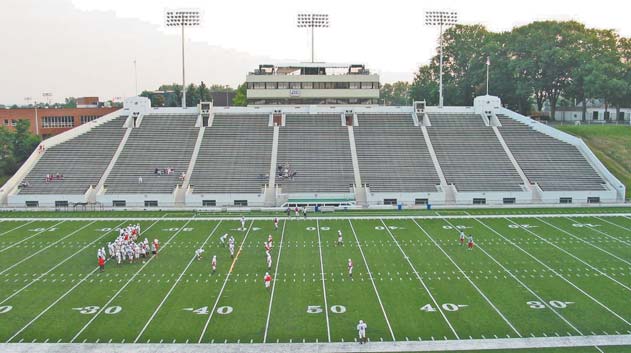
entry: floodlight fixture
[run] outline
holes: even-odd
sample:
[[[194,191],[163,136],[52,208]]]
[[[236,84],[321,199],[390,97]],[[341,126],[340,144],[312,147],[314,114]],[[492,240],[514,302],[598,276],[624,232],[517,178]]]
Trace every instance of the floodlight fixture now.
[[[443,26],[450,26],[454,25],[458,23],[458,13],[454,11],[425,11],[425,25],[430,26],[438,26],[440,29],[440,34],[439,38],[440,46],[439,79],[439,106],[442,107],[443,105],[443,82],[442,78],[443,74]]]
[[[182,43],[182,108],[186,108],[185,62],[185,27],[192,27],[199,26],[201,21],[201,12],[197,9],[178,9],[174,10],[168,9],[165,12],[165,25],[168,27],[181,27]]]
[[[311,62],[314,62],[314,28],[329,28],[329,15],[321,13],[298,13],[297,16],[297,20],[296,24],[298,28],[311,28]]]

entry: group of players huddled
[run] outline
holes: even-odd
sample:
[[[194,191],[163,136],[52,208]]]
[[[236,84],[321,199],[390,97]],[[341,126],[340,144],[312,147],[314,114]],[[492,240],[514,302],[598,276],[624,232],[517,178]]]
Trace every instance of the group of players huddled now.
[[[120,228],[118,237],[112,242],[108,242],[107,249],[103,247],[97,250],[97,259],[101,271],[103,271],[106,260],[111,259],[116,259],[117,264],[127,261],[131,263],[143,261],[151,256],[157,256],[160,244],[157,238],[150,243],[148,239],[140,240],[140,225],[130,225],[126,227]]]

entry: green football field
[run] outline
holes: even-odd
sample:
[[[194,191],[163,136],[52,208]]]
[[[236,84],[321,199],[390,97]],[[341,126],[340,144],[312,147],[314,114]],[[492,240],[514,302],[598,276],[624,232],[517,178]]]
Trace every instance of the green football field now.
[[[211,216],[171,217],[166,213],[152,213],[150,218],[137,213],[120,213],[117,218],[56,218],[52,217],[0,218],[0,342],[21,343],[253,343],[356,342],[358,319],[367,322],[369,342],[494,340],[503,338],[607,336],[613,338],[631,334],[631,217],[607,215],[536,214],[519,216],[439,212],[424,217],[369,214],[359,217],[282,218],[276,231],[270,217],[248,218],[243,230],[237,216],[222,218]],[[96,249],[115,239],[118,227],[132,223],[140,223],[143,237],[161,240],[159,256],[131,264],[108,261],[104,272],[98,271]],[[263,245],[269,234],[274,237],[271,289],[266,289],[262,280],[267,269]],[[539,352],[630,352],[631,347],[550,348]],[[218,238],[225,233],[235,236],[238,248],[234,260]],[[459,244],[459,230],[474,236],[476,246],[471,250]],[[193,251],[201,246],[206,250],[202,259],[197,261]],[[218,260],[217,272],[213,274],[209,262],[214,254]],[[338,229],[343,233],[344,245],[336,246]],[[349,258],[354,265],[352,278],[346,269]]]

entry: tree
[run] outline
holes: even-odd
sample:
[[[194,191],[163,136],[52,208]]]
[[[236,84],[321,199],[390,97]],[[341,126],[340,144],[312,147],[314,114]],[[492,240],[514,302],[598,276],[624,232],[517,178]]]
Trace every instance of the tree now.
[[[65,108],[75,108],[77,107],[76,98],[72,97],[68,97],[66,98],[65,99],[65,104],[62,106]]]
[[[438,81],[434,71],[429,64],[420,67],[418,72],[415,75],[415,77],[410,89],[412,100],[416,101],[425,100],[428,105],[438,105]]]
[[[40,137],[30,133],[30,120],[21,119],[17,121],[13,138],[13,153],[16,161],[20,164],[26,160],[39,144],[41,141]]]
[[[211,90],[205,85],[203,81],[202,81],[198,87],[198,94],[200,101],[208,102],[212,99],[211,92]]]
[[[410,105],[411,91],[411,85],[407,82],[402,81],[398,81],[391,84],[388,83],[383,85],[380,91],[380,97],[384,99],[385,105],[396,105],[394,106]]]
[[[513,29],[511,39],[509,43],[512,68],[518,81],[519,91],[523,92],[530,91],[536,100],[538,111],[542,110],[544,102],[548,100],[550,104],[552,118],[554,117],[559,96],[569,88],[572,82],[572,71],[578,64],[580,60],[576,55],[585,39],[586,30],[583,24],[572,21],[565,22],[549,21],[533,22],[533,23]]]
[[[235,97],[233,99],[232,104],[235,106],[247,106],[247,83],[244,82],[243,84],[239,85],[236,91]]]

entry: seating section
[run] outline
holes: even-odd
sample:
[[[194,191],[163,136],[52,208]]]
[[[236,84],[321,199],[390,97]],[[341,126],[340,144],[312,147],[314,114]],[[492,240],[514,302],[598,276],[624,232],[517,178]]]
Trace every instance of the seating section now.
[[[28,183],[28,187],[21,187],[19,194],[67,194],[71,195],[84,194],[91,185],[96,185],[99,181],[101,176],[109,164],[119,145],[125,132],[123,127],[126,117],[119,117],[95,127],[87,132],[46,150],[44,154],[23,181],[23,183]],[[63,175],[63,180],[45,181],[45,175],[50,174],[58,174]]]
[[[434,113],[429,115],[432,126],[427,128],[434,149],[447,183],[454,184],[459,192],[514,191],[523,191],[520,186],[523,182],[491,127],[485,126],[481,116],[476,114],[454,113]]]
[[[341,125],[341,117],[338,113],[334,115],[286,115],[286,125],[280,128],[277,163],[282,164],[288,163],[291,170],[297,173],[293,180],[277,178],[277,184],[281,185],[283,193],[302,192],[318,193],[323,192],[349,192],[349,186],[354,183],[353,167],[347,128]]]
[[[172,193],[177,185],[182,183],[180,176],[182,172],[186,172],[190,161],[199,130],[194,126],[198,115],[147,115],[142,118],[141,126],[133,130],[109,176],[105,183],[108,194],[149,193]],[[169,175],[159,175],[155,173],[156,168],[161,170],[172,167],[173,173]],[[142,176],[142,184],[138,181]]]
[[[268,184],[273,140],[273,127],[268,127],[269,115],[247,115],[239,116],[215,115],[212,127],[206,128],[200,149],[190,181],[194,193],[198,194],[207,193],[261,193],[262,185]]]
[[[498,116],[502,125],[499,129],[506,143],[520,166],[531,183],[537,183],[543,191],[598,191],[607,190],[605,182],[593,168],[578,149],[574,146],[537,131],[520,122],[504,116]]]
[[[371,192],[436,192],[440,179],[434,166],[420,127],[415,127],[411,114],[373,115],[358,115],[358,126],[354,127],[354,133],[359,167],[363,184],[369,184]]]

